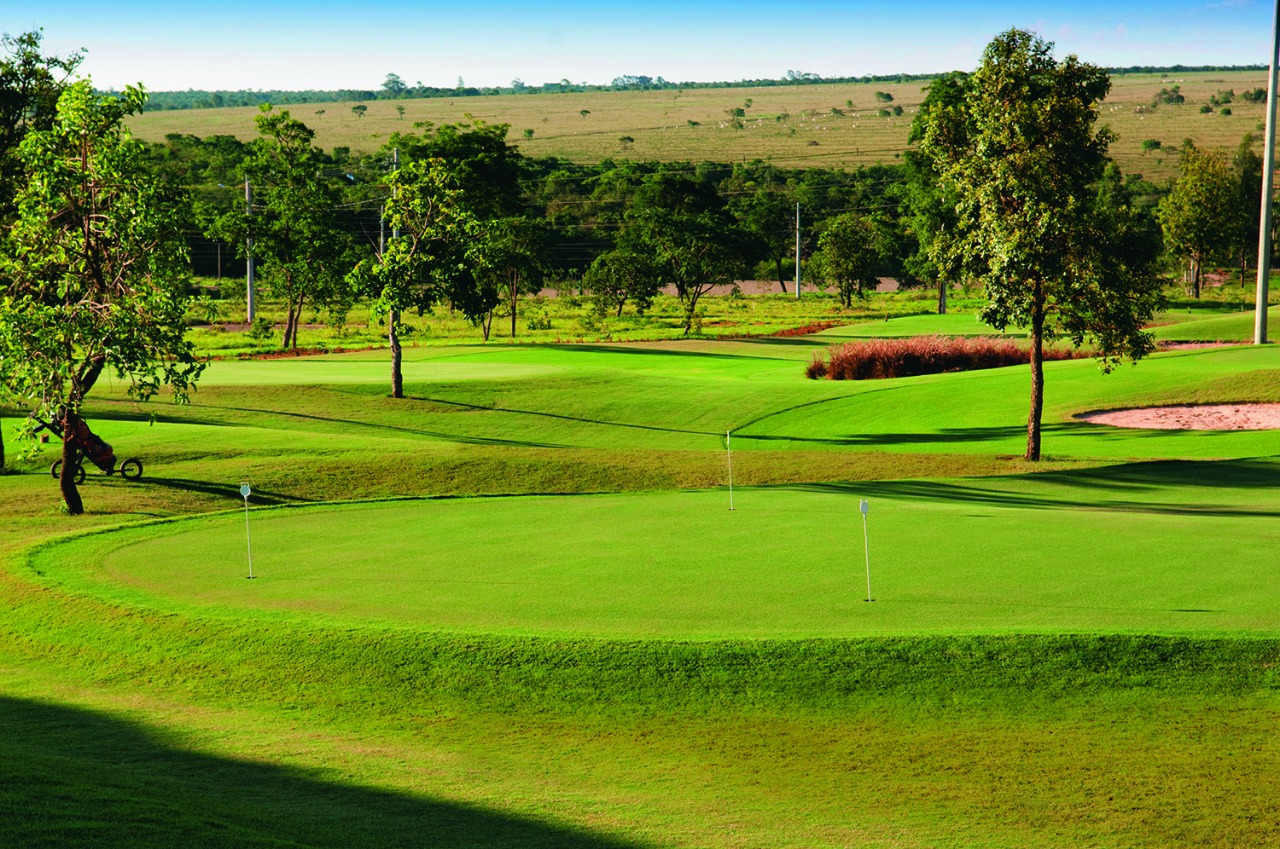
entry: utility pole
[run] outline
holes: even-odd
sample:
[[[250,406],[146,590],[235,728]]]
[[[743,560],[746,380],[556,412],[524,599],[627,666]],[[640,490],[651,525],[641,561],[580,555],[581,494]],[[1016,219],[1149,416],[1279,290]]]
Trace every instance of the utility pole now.
[[[253,239],[250,234],[246,239],[246,286],[247,322],[252,325],[255,319],[255,293],[254,274]],[[246,216],[252,216],[252,193],[250,181],[247,176],[245,182]]]
[[[1265,129],[1261,218],[1259,238],[1256,303],[1255,308],[1255,345],[1266,344],[1269,300],[1269,279],[1271,267],[1272,196],[1274,183],[1277,106],[1277,81],[1280,64],[1280,0],[1277,1],[1273,16],[1273,47],[1268,92],[1267,115]]]
[[[796,290],[795,294],[797,301],[800,297],[801,291],[801,236],[800,225],[801,205],[797,201],[796,208],[796,241],[795,252],[796,262],[795,285]]]
[[[392,398],[403,398],[402,348],[397,329],[399,317],[399,310],[391,309],[388,314],[388,337],[389,345],[392,355]],[[398,147],[393,152],[393,170],[399,171],[399,162]],[[399,238],[399,227],[393,228],[392,239]]]

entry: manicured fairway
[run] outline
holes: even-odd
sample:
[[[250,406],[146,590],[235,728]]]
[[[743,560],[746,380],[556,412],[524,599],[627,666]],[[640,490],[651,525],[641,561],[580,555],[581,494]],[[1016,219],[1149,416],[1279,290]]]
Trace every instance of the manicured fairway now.
[[[386,352],[212,364],[190,406],[136,405],[106,379],[89,400],[88,419],[119,451],[148,464],[139,483],[90,472],[84,517],[59,516],[48,448],[0,480],[0,820],[0,846],[440,847],[482,849],[956,847],[960,849],[1280,846],[1274,787],[1280,786],[1280,579],[1280,432],[1130,432],[1077,421],[1084,410],[1168,403],[1280,400],[1280,346],[1165,352],[1104,377],[1090,360],[1049,364],[1043,463],[1023,463],[1028,376],[1026,367],[861,383],[805,380],[804,365],[828,344],[862,336],[964,331],[972,315],[869,322],[809,337],[626,344],[439,345],[406,350],[407,399],[388,399]],[[248,580],[241,480],[251,481],[254,580]],[[873,603],[867,603],[859,499],[868,498]],[[732,430],[735,511],[729,511],[725,431]]]
[[[398,502],[254,512],[251,518],[256,579],[247,581],[244,518],[236,514],[130,530],[45,548],[35,568],[55,579],[99,584],[98,590],[162,607],[181,604],[233,612],[276,610],[476,632],[639,637],[804,637],[1003,632],[1280,633],[1280,582],[1274,578],[1274,553],[1280,540],[1280,463],[1259,460],[1205,470],[1192,463],[1143,464],[1089,472],[966,481],[925,481],[739,489],[730,513],[727,491]],[[858,496],[870,497],[874,604],[868,604]]]

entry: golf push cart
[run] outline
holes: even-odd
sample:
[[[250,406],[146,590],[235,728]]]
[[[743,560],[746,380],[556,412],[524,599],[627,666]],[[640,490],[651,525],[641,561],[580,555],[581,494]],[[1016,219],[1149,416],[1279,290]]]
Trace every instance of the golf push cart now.
[[[84,466],[80,458],[86,457],[96,466],[109,476],[116,472],[116,458],[111,446],[91,431],[83,419],[73,414],[68,415],[65,410],[60,410],[50,423],[36,418],[39,425],[34,432],[47,429],[59,438],[63,438],[64,430],[70,428],[67,440],[80,455],[75,464],[74,479],[77,484],[83,483],[86,476]],[[129,458],[120,463],[118,471],[126,480],[138,480],[144,471],[141,461],[136,458]],[[51,465],[50,472],[55,479],[60,476],[62,462],[60,458]]]

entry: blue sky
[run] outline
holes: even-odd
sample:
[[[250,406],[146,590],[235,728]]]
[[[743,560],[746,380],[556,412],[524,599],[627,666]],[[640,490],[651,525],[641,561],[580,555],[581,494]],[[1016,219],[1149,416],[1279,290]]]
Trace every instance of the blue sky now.
[[[933,72],[974,68],[984,45],[997,33],[1017,25],[1056,43],[1058,56],[1072,53],[1097,65],[1250,64],[1270,61],[1273,5],[1259,0],[1217,0],[1006,2],[770,0],[650,0],[623,4],[574,0],[479,0],[449,3],[385,0],[378,4],[331,0],[192,3],[112,2],[0,0],[0,27],[11,34],[43,27],[46,46],[60,53],[84,46],[88,52],[82,68],[101,88],[141,82],[149,89],[291,89],[378,88],[388,72],[431,85],[506,85],[518,78],[531,85],[554,81],[604,83],[621,74],[660,76],[672,81],[710,81],[783,76],[790,69],[829,76]]]

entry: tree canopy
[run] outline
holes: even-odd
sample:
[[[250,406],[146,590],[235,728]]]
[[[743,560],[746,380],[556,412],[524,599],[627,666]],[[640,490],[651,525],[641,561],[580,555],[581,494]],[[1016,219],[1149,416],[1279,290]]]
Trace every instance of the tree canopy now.
[[[1161,201],[1158,211],[1167,251],[1183,264],[1188,287],[1194,297],[1200,298],[1204,264],[1216,257],[1223,257],[1246,231],[1246,215],[1240,188],[1241,178],[1224,152],[1198,148],[1187,142],[1179,151],[1179,176],[1170,193]]]
[[[1040,459],[1043,400],[1043,344],[1063,336],[1079,347],[1088,336],[1099,348],[1105,370],[1122,357],[1137,359],[1153,349],[1151,337],[1140,329],[1157,305],[1159,284],[1148,268],[1129,268],[1097,216],[1096,184],[1103,175],[1112,134],[1107,128],[1095,129],[1099,104],[1111,89],[1107,72],[1070,56],[1059,62],[1052,57],[1052,44],[1017,28],[999,35],[985,48],[981,63],[968,80],[960,100],[938,104],[925,118],[920,148],[933,162],[943,189],[956,200],[956,236],[944,246],[945,260],[983,284],[987,300],[980,317],[999,330],[1011,325],[1028,328],[1031,341],[1031,393],[1026,458]]]
[[[130,396],[145,400],[167,385],[179,400],[192,388],[205,364],[197,361],[186,338],[184,282],[189,270],[180,210],[185,200],[182,191],[157,179],[145,160],[143,147],[130,138],[122,120],[141,110],[146,94],[130,87],[120,97],[97,95],[87,80],[69,86],[58,99],[55,118],[48,129],[31,129],[19,147],[18,156],[28,179],[16,194],[17,216],[0,250],[0,365],[6,385],[38,414],[52,419],[58,413],[77,417],[86,394],[108,367],[129,383]],[[65,428],[61,488],[69,513],[84,511],[72,474],[78,457]]]

